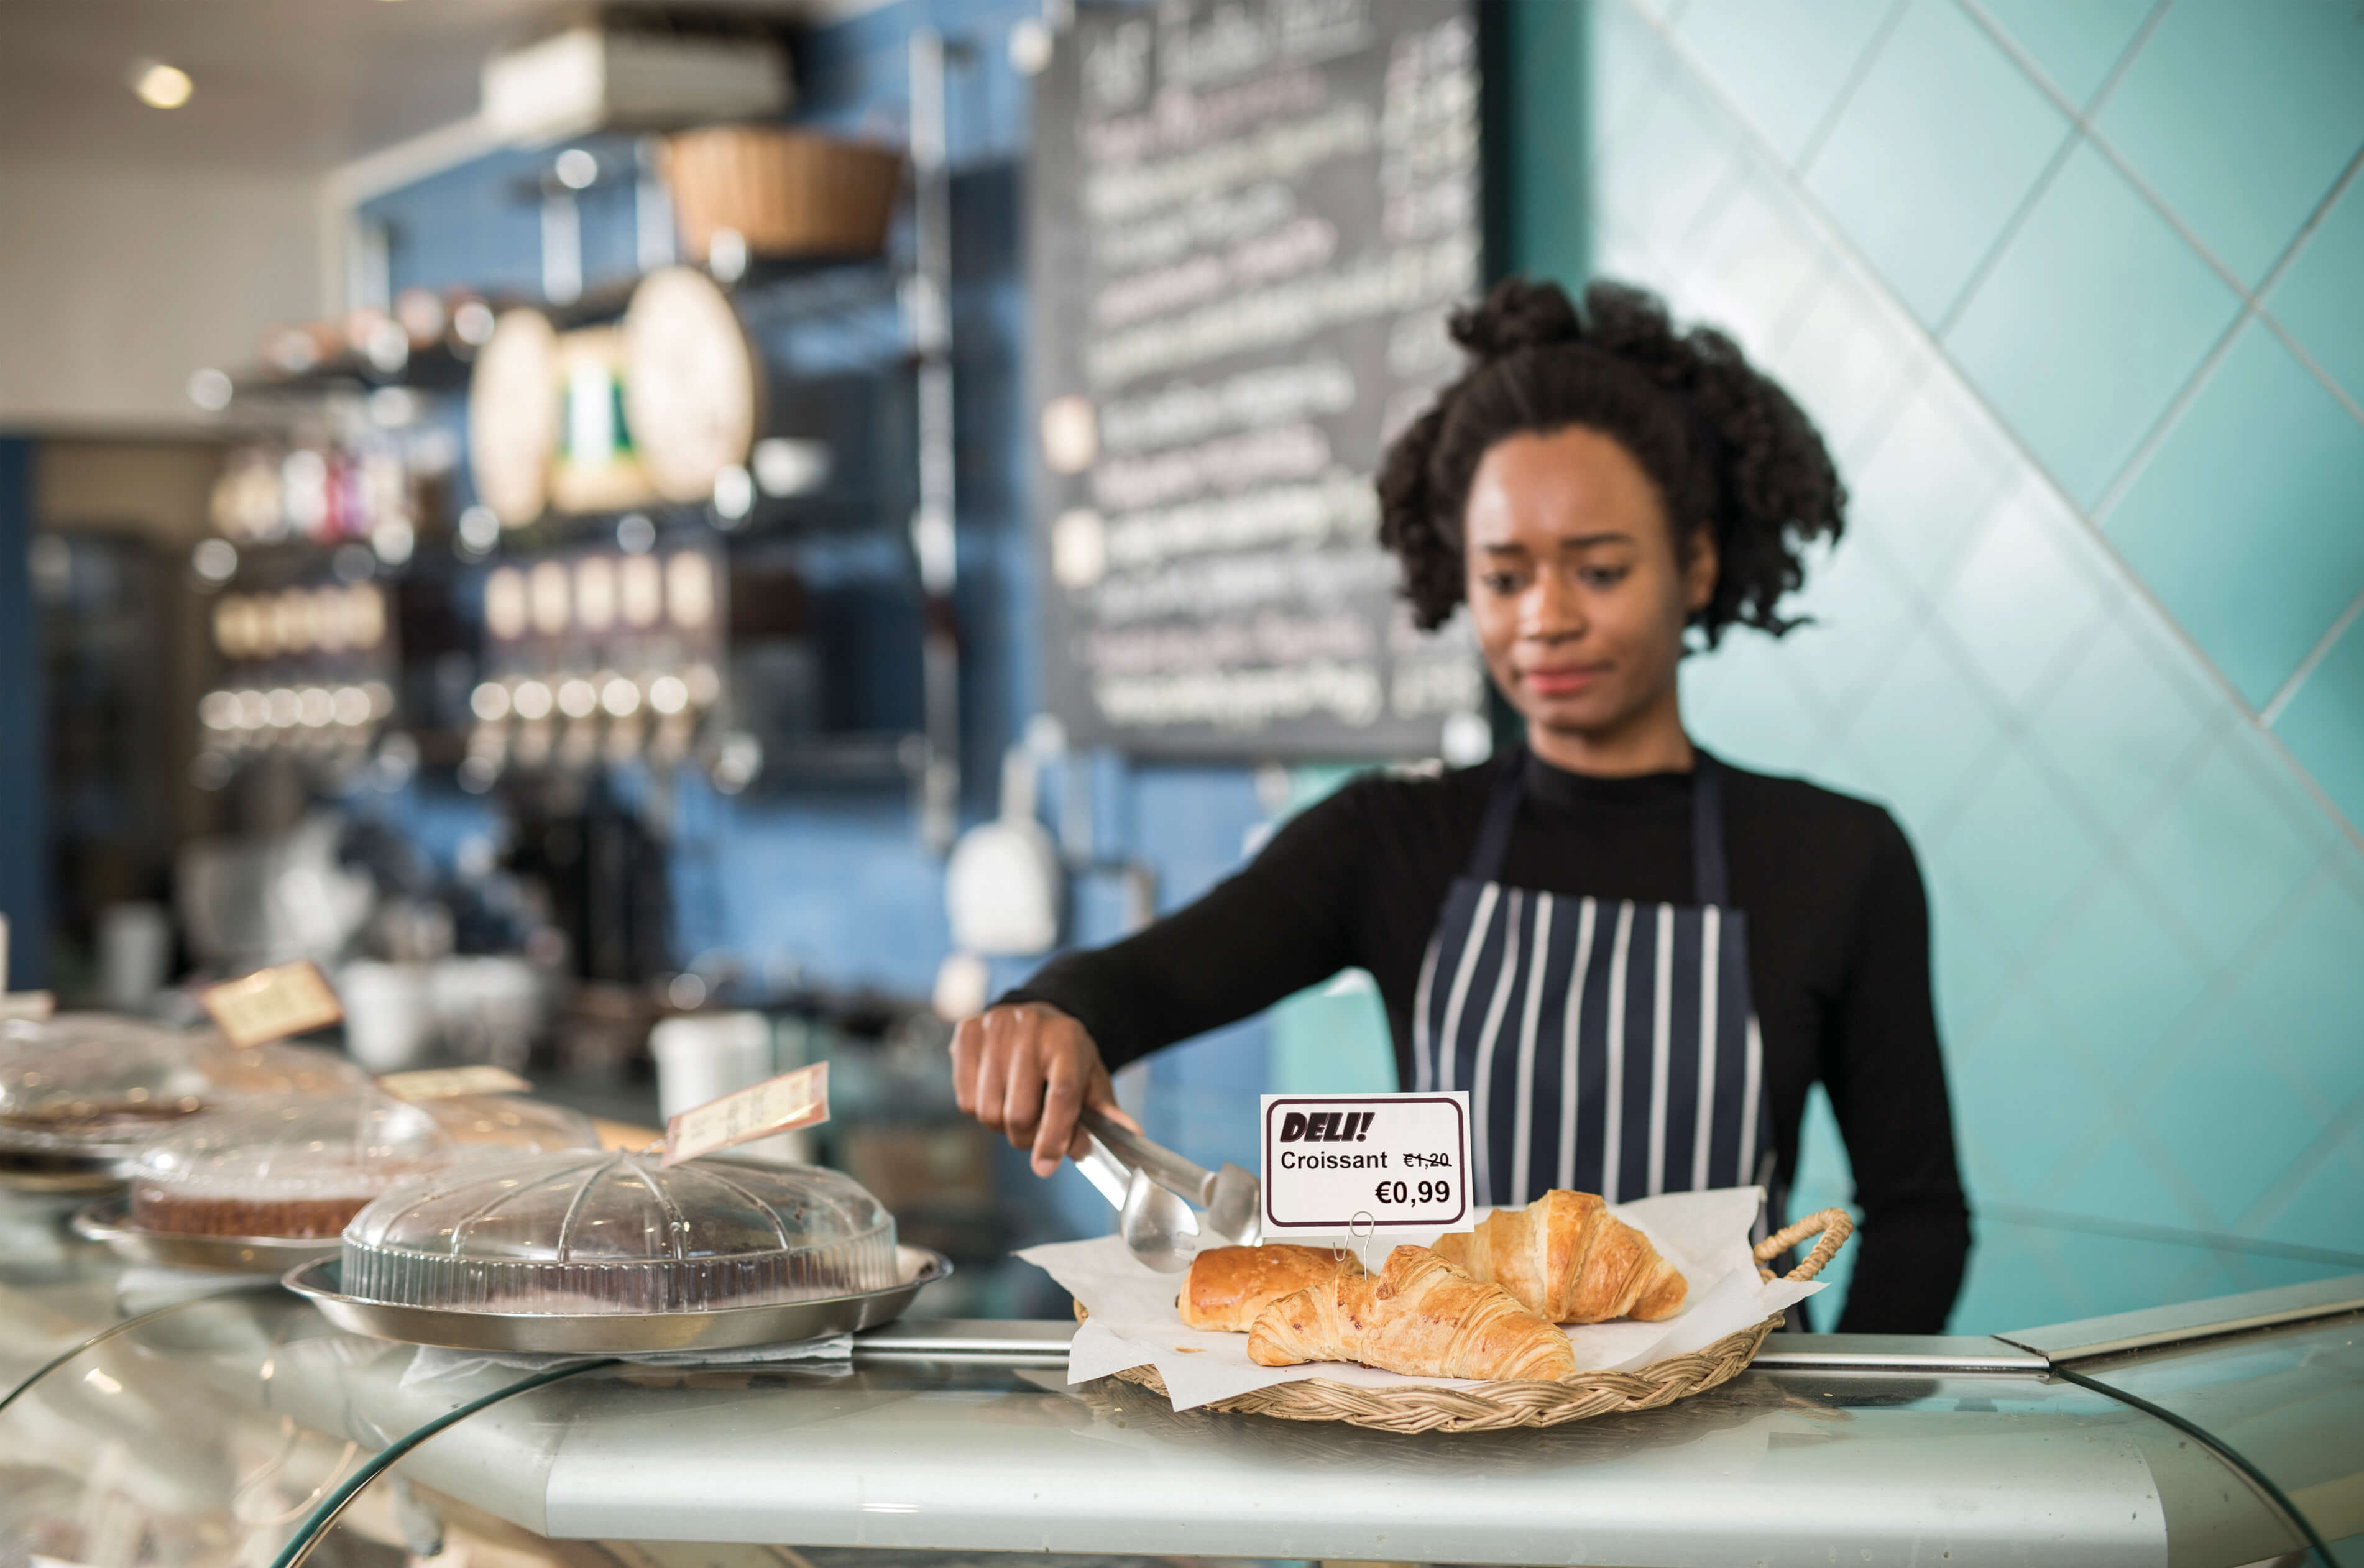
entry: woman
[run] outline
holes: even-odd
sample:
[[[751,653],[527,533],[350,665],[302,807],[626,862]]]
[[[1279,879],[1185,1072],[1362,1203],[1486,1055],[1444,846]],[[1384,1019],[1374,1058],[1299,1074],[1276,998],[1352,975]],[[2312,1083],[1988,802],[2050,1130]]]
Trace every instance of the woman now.
[[[1466,603],[1492,681],[1523,721],[1524,742],[1481,766],[1433,777],[1365,776],[1288,823],[1249,866],[1189,906],[1107,950],[1065,954],[956,1034],[953,1049],[960,1105],[1054,1170],[1083,1104],[1113,1106],[1110,1070],[1359,964],[1378,983],[1404,1086],[1471,1092],[1473,1177],[1485,1202],[1520,1204],[1556,1185],[1629,1199],[1657,1192],[1763,1182],[1778,1224],[1810,1084],[1825,1084],[1849,1151],[1864,1221],[1843,1331],[1941,1332],[1969,1245],[1930,995],[1925,899],[1911,847],[1883,809],[1813,785],[1731,768],[1692,745],[1682,724],[1676,672],[1691,630],[1710,648],[1734,624],[1781,636],[1807,542],[1841,532],[1844,495],[1820,436],[1791,400],[1713,330],[1677,334],[1654,295],[1596,283],[1581,317],[1558,287],[1511,280],[1451,324],[1471,363],[1388,450],[1380,478],[1382,540],[1399,557],[1416,620],[1433,628]]]

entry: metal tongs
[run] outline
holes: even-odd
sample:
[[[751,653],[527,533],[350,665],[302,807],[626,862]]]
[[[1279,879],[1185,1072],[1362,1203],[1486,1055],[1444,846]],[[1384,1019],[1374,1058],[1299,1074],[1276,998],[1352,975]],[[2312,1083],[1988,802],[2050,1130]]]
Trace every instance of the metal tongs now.
[[[1161,1273],[1186,1269],[1202,1237],[1221,1244],[1257,1245],[1263,1240],[1260,1187],[1254,1174],[1228,1162],[1212,1173],[1155,1143],[1094,1109],[1087,1108],[1081,1118],[1090,1149],[1078,1168],[1120,1211],[1120,1232],[1136,1256]],[[1205,1214],[1195,1214],[1188,1204],[1198,1204]]]

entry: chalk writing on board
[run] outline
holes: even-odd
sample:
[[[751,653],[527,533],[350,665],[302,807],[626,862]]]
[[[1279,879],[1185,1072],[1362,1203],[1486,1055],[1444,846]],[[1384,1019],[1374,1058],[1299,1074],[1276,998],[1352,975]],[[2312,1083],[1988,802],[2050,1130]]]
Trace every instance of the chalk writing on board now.
[[[1468,0],[1195,0],[1143,11],[1083,11],[1038,85],[1032,241],[1043,559],[1049,570],[1050,703],[1079,740],[1167,755],[1389,755],[1434,751],[1445,718],[1479,709],[1484,684],[1465,630],[1417,633],[1399,600],[1396,566],[1377,545],[1374,475],[1386,442],[1459,367],[1443,317],[1480,284],[1477,48]]]

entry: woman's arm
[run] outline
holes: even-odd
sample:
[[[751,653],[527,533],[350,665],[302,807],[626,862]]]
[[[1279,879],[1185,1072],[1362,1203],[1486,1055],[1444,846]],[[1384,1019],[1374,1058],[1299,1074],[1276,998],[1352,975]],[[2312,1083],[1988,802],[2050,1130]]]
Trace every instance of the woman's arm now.
[[[1283,827],[1247,866],[1180,910],[1106,948],[1061,953],[985,1013],[962,1024],[953,1040],[955,1091],[962,1108],[1032,1152],[1036,1173],[1047,1175],[1076,1140],[1076,1118],[1083,1105],[1113,1106],[1109,1072],[1165,1045],[1244,1018],[1355,962],[1349,913],[1362,895],[1373,784],[1359,781],[1309,808]]]
[[[1839,1332],[1942,1333],[1960,1284],[1969,1245],[1968,1216],[1957,1168],[1952,1122],[1932,1002],[1926,895],[1912,851],[1899,827],[1882,814],[1858,917],[1849,977],[1823,1047],[1823,1076],[1848,1152],[1862,1217],[1857,1260]]]

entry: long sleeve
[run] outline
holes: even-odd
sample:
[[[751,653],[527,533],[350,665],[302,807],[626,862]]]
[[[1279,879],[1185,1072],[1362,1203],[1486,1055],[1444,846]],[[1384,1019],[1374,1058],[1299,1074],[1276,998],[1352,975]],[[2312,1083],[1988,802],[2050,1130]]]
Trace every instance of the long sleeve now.
[[[1957,1171],[1949,1104],[1931,995],[1928,917],[1924,890],[1912,850],[1900,828],[1883,816],[1868,867],[1846,982],[1823,1048],[1822,1073],[1847,1149],[1862,1215],[1857,1260],[1839,1332],[1942,1333],[1961,1281],[1970,1241],[1968,1213]]]
[[[1167,1044],[1239,1020],[1357,962],[1351,913],[1365,889],[1370,783],[1358,781],[1302,812],[1283,827],[1248,865],[1188,905],[1110,947],[1061,953],[1001,1000],[1047,1002],[1078,1019],[1091,1034],[1108,1065],[1113,1069]]]

